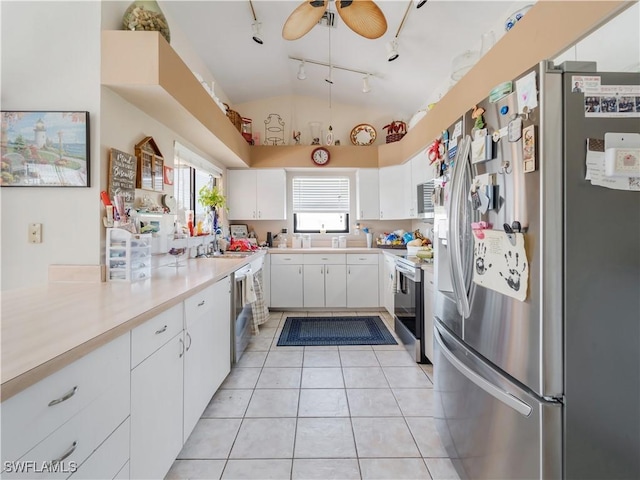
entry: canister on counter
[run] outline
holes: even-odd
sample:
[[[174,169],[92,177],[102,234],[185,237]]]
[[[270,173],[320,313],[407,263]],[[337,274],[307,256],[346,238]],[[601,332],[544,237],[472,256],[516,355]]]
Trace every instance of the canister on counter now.
[[[332,248],[338,248],[339,244],[339,242],[338,237],[332,237]]]

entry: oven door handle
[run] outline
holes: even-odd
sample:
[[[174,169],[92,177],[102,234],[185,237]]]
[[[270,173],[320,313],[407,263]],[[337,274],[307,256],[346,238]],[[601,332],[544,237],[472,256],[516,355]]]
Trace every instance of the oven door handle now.
[[[397,264],[396,263],[395,269],[396,267],[396,271],[405,275],[405,277],[409,277],[411,280],[415,281],[415,274],[416,273],[411,270],[402,267]]]

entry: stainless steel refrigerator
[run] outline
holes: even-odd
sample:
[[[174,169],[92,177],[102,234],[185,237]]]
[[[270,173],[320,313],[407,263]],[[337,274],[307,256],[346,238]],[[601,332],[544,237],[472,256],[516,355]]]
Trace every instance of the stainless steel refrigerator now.
[[[575,81],[598,76],[602,86],[640,85],[640,73],[596,73],[594,65],[567,64],[558,68],[547,62],[534,67],[538,106],[519,116],[524,124],[510,128],[520,100],[515,92],[495,102],[480,102],[489,136],[495,131],[499,141],[485,144],[487,161],[475,161],[469,136],[461,137],[447,187],[445,216],[435,220],[436,232],[434,329],[435,417],[440,437],[462,479],[597,479],[640,478],[640,191],[624,191],[597,186],[585,179],[587,138],[603,139],[606,133],[640,133],[640,97],[625,115],[593,111],[585,93],[575,91]],[[473,276],[492,266],[481,261],[471,224],[481,231],[483,220],[508,238],[505,229],[517,233],[520,223],[525,253],[519,258],[520,264],[509,254],[510,268],[519,275],[524,273],[523,261],[528,261],[526,297],[523,301],[477,283]],[[535,164],[526,166],[523,139],[515,139],[522,131],[535,133]],[[484,206],[474,202],[472,185],[485,178],[490,174],[490,190],[481,182]],[[477,119],[469,111],[464,120],[467,135]],[[505,270],[500,276],[511,287],[518,286]]]

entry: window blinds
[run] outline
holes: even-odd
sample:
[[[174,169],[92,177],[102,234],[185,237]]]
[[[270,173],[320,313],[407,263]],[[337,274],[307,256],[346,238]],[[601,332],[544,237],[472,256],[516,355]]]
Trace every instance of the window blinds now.
[[[293,213],[310,212],[335,212],[348,213],[350,205],[349,190],[349,177],[293,177]]]

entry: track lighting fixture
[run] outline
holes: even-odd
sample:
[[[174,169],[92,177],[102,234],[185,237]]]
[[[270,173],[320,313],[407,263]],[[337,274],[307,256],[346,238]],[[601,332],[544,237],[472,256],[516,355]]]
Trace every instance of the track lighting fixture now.
[[[303,61],[301,61],[299,67],[297,77],[300,80],[305,80],[307,77],[305,69],[305,62]]]
[[[397,38],[394,38],[394,40],[386,44],[387,54],[387,58],[389,62],[396,60],[399,56],[398,49],[398,43]]]
[[[371,75],[365,75],[367,76],[363,77],[363,83],[362,92],[365,93],[369,93],[371,90],[371,88],[369,84],[369,76]]]
[[[325,79],[326,82],[330,84],[332,84],[334,83],[333,78],[333,66],[330,65],[329,68],[329,74]]]
[[[253,18],[252,29],[252,39],[257,43],[261,45],[264,43],[262,39],[261,32],[261,23],[257,21],[255,12],[252,1],[250,0],[249,1]]]
[[[363,87],[362,89],[363,93],[368,93],[371,89],[369,83],[369,79],[377,76],[373,73],[332,64],[308,59],[290,56],[289,59],[300,62],[297,77],[298,79],[303,80],[307,78],[305,69],[305,65],[309,64],[329,67],[329,75],[323,80],[332,85],[334,82],[333,74],[334,70],[340,70],[359,74],[364,76],[363,79]]]
[[[425,5],[427,1],[428,0],[414,0],[416,5],[417,10],[418,9]]]

